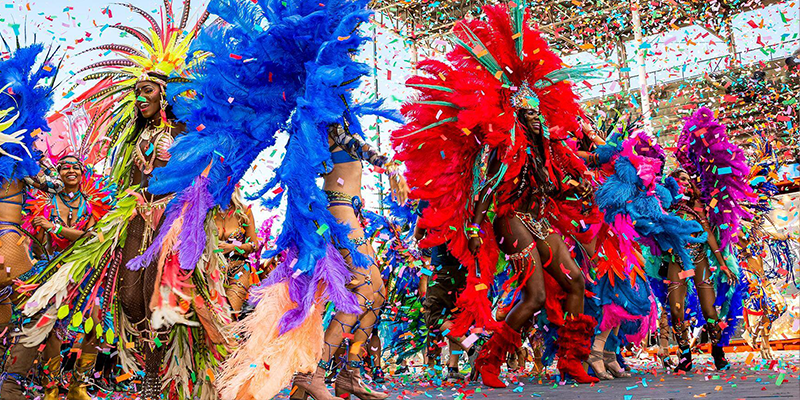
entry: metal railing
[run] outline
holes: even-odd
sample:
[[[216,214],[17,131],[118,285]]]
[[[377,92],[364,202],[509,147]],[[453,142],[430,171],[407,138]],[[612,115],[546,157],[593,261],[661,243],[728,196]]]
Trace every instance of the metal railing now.
[[[687,72],[686,64],[647,72],[648,86],[653,87],[670,83],[682,81],[700,76],[706,73],[712,73],[727,69],[731,53],[705,60],[699,61]],[[583,102],[599,99],[623,91],[622,79],[616,78],[590,84],[595,88],[610,88],[599,95],[580,97]],[[768,62],[785,59],[788,55],[777,56],[775,51],[767,58],[744,57],[755,52],[763,53],[763,48],[754,48],[735,52],[742,67],[753,65],[759,62]],[[779,47],[783,48],[787,47],[791,48],[800,45],[800,38],[791,40],[783,41],[770,47],[773,48]],[[639,74],[629,76],[631,91],[638,87]],[[578,93],[582,94],[594,89],[587,89],[577,85]],[[702,68],[703,64],[707,67]]]

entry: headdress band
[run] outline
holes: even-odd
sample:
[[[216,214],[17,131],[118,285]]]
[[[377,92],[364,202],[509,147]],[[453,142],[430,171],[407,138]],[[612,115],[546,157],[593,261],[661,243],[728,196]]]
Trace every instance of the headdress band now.
[[[136,83],[141,82],[153,82],[159,84],[162,88],[166,88],[167,84],[167,82],[166,81],[156,77],[150,75],[146,72],[143,72],[139,77]]]

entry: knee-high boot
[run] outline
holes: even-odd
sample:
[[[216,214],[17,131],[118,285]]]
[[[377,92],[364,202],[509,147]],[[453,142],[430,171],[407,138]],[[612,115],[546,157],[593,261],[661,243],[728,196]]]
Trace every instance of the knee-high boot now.
[[[725,356],[723,347],[719,345],[720,339],[721,341],[722,329],[717,321],[713,323],[706,323],[705,328],[712,346],[712,354],[715,366],[719,370],[729,369],[730,365]]]
[[[45,366],[44,376],[42,379],[42,383],[44,395],[42,400],[59,400],[59,380],[61,369],[61,356],[60,354],[50,359]]]
[[[558,349],[557,353],[559,358],[557,368],[565,377],[570,376],[579,383],[591,383],[600,382],[598,379],[587,374],[583,367],[583,362],[587,360],[590,354],[591,348],[591,340],[594,328],[597,324],[593,318],[584,314],[578,314],[578,315],[567,317],[563,326],[558,329]]]
[[[673,325],[673,330],[674,336],[679,348],[678,359],[679,357],[679,364],[675,367],[674,372],[682,371],[687,372],[692,369],[692,357],[689,336],[690,321],[684,321],[677,325]]]
[[[501,326],[483,346],[480,351],[474,365],[475,370],[481,375],[484,385],[496,388],[504,388],[507,386],[499,379],[500,368],[503,362],[505,362],[507,355],[521,346],[521,334],[504,322]]]

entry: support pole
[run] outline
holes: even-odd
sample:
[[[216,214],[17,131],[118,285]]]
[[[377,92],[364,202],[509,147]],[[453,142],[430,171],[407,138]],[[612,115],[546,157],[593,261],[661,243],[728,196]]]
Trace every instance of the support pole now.
[[[373,60],[374,74],[373,72],[375,91],[375,98],[379,100],[379,90],[378,67],[377,40],[377,30],[379,25],[376,22],[373,26],[373,38],[372,42],[373,46]],[[379,211],[381,216],[385,216],[384,193],[384,174],[380,173],[379,176]],[[382,152],[382,145],[380,121],[380,117],[376,117],[377,142],[378,152]]]
[[[635,35],[636,54],[639,71],[639,77],[641,101],[641,109],[644,125],[644,129],[647,134],[653,135],[652,113],[648,90],[647,76],[646,72],[645,55],[645,49],[642,48],[643,40],[642,23],[641,25],[639,0],[631,0],[631,9],[634,37]]]

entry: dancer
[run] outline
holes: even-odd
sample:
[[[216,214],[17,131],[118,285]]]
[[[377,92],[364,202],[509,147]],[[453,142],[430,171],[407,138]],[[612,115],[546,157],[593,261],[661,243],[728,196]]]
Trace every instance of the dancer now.
[[[58,158],[56,167],[64,184],[64,190],[57,195],[50,195],[38,192],[26,202],[27,213],[23,227],[34,234],[39,242],[45,244],[46,253],[39,256],[40,260],[32,270],[19,278],[24,281],[47,265],[50,259],[64,251],[76,240],[86,235],[101,218],[113,207],[115,198],[115,186],[108,178],[96,174],[81,161],[87,157],[81,157],[70,152],[71,148],[67,147],[67,154]],[[85,325],[76,329],[82,330],[80,353],[70,382],[67,396],[69,400],[79,400],[91,399],[86,389],[89,385],[89,376],[98,352],[99,336],[103,333],[92,330],[93,326],[101,326],[96,315],[92,315]],[[59,373],[61,369],[61,346],[67,326],[61,326],[52,330],[44,341],[45,347],[41,351],[46,368],[43,381],[44,391],[44,400],[57,400],[59,391]],[[18,345],[35,348],[43,341],[39,338],[24,337]]]
[[[685,306],[688,290],[687,281],[691,276],[703,316],[698,321],[706,320],[705,328],[712,345],[712,354],[716,368],[721,370],[729,367],[722,346],[726,343],[736,326],[736,319],[741,312],[741,300],[732,298],[740,295],[738,284],[738,266],[730,252],[730,245],[735,243],[741,220],[750,216],[741,202],[752,196],[752,191],[743,178],[749,171],[742,150],[729,142],[724,126],[717,122],[711,110],[703,106],[689,118],[678,140],[677,158],[683,170],[676,170],[669,175],[681,185],[682,195],[670,208],[680,217],[700,223],[707,236],[706,242],[694,244],[690,248],[693,263],[683,263],[673,260],[667,263],[666,278],[669,282],[667,296],[674,334],[682,354],[675,371],[690,371],[692,366],[689,332],[691,322],[685,320]],[[718,302],[723,304],[723,314],[719,314],[715,306]],[[718,301],[717,294],[727,301]]]
[[[226,295],[235,315],[239,315],[246,300],[251,281],[252,268],[248,258],[250,254],[258,248],[258,241],[255,230],[255,219],[250,208],[244,205],[240,188],[237,187],[233,194],[228,208],[218,210],[214,218],[220,241],[219,248],[226,257],[227,263],[225,272],[226,280]]]
[[[393,134],[393,144],[400,159],[406,162],[409,181],[415,196],[432,204],[423,213],[421,226],[428,229],[428,245],[447,243],[452,252],[470,271],[466,286],[456,305],[463,310],[454,321],[453,335],[462,336],[473,322],[477,327],[495,331],[494,335],[483,347],[475,365],[487,386],[506,387],[499,377],[499,368],[507,353],[520,346],[520,332],[546,300],[542,266],[553,278],[552,285],[564,289],[566,315],[548,312],[548,318],[560,324],[559,369],[580,382],[597,382],[595,378],[588,376],[580,365],[588,356],[594,320],[583,314],[584,280],[564,241],[551,227],[559,217],[554,198],[584,194],[586,166],[565,143],[568,133],[578,131],[577,118],[581,113],[567,78],[585,75],[589,68],[561,68],[561,61],[548,47],[546,42],[528,24],[529,17],[523,6],[484,7],[487,20],[459,20],[454,29],[458,46],[448,55],[451,65],[429,59],[420,63],[420,70],[430,73],[431,77],[414,77],[406,84],[422,92],[420,97],[402,109],[410,123]],[[486,290],[491,286],[500,249],[507,255],[514,269],[512,282],[518,283],[519,301],[501,324],[494,320]],[[493,203],[495,215],[493,224],[487,216]]]
[[[225,22],[210,27],[195,41],[198,68],[193,71],[190,82],[177,89],[182,93],[190,90],[193,96],[177,97],[176,112],[191,129],[170,148],[176,161],[157,171],[151,190],[155,193],[182,192],[177,201],[170,205],[162,232],[137,263],[155,260],[178,251],[181,269],[194,268],[204,251],[193,241],[206,233],[203,219],[214,205],[228,204],[235,185],[264,149],[274,144],[278,130],[289,132],[287,152],[275,176],[257,195],[276,194],[266,205],[274,207],[286,199],[286,219],[274,252],[287,252],[284,260],[259,287],[251,289],[250,300],[256,309],[235,328],[244,340],[218,377],[222,398],[271,398],[279,392],[297,371],[295,395],[308,394],[319,399],[332,398],[323,381],[326,363],[347,334],[355,335],[348,356],[356,366],[382,297],[380,275],[367,254],[357,216],[360,209],[361,160],[367,160],[395,176],[397,165],[365,147],[357,117],[370,114],[391,116],[372,103],[353,103],[351,92],[368,68],[351,57],[365,39],[356,28],[369,17],[365,1],[315,2],[305,0],[260,2],[212,0],[208,10]],[[383,398],[387,395],[367,389],[360,380],[359,371],[351,366],[337,378],[337,390],[364,398]],[[321,313],[327,299],[335,304],[338,314],[323,339]],[[324,183],[321,189],[316,181],[322,174]],[[297,32],[310,33],[297,38]]]
[[[107,78],[83,96],[86,102],[101,102],[101,107],[89,126],[90,132],[102,128],[113,145],[108,148],[112,179],[120,186],[117,207],[95,225],[96,235],[79,239],[73,247],[57,258],[42,272],[27,282],[41,285],[25,305],[24,314],[31,316],[43,309],[49,321],[31,325],[25,334],[32,337],[51,329],[57,319],[80,320],[95,314],[100,314],[102,337],[108,343],[116,343],[123,370],[132,375],[140,373],[140,365],[144,366],[141,394],[145,398],[160,398],[165,391],[172,396],[212,398],[217,395],[210,377],[226,351],[224,347],[228,341],[223,326],[231,322],[219,272],[220,256],[210,253],[200,268],[164,277],[165,270],[155,263],[133,265],[132,260],[146,249],[158,232],[164,210],[173,196],[167,193],[154,193],[149,190],[153,171],[166,165],[170,158],[169,148],[176,136],[185,130],[185,126],[176,122],[171,102],[167,100],[167,86],[186,79],[180,77],[187,67],[185,59],[191,42],[207,17],[207,13],[202,14],[193,28],[187,28],[191,9],[184,7],[180,20],[173,14],[172,3],[168,2],[160,25],[146,12],[132,5],[127,7],[147,20],[150,25],[147,30],[120,25],[114,27],[128,33],[140,42],[139,49],[124,45],[101,45],[94,49],[114,52],[123,58],[115,61],[103,61],[86,67],[80,72],[93,71],[83,76],[84,81]]]
[[[592,316],[597,317],[599,333],[595,335],[588,363],[597,378],[606,380],[631,376],[619,366],[616,356],[619,346],[617,335],[623,324],[629,329],[628,340],[639,342],[656,327],[657,308],[643,269],[644,260],[640,253],[639,245],[635,241],[638,236],[629,218],[616,218],[604,221],[593,192],[582,199],[562,201],[559,211],[567,217],[561,220],[580,221],[580,226],[562,224],[558,229],[569,235],[569,239],[575,244],[576,252],[587,277],[587,288],[593,295],[586,300],[590,307]],[[608,152],[618,152],[617,148],[623,148],[620,131],[610,137],[611,144],[606,145],[604,139],[596,135],[592,126],[584,119],[581,124],[583,140],[577,140],[578,153],[583,155],[597,169],[593,169],[595,186],[601,190],[613,168],[608,169]]]
[[[57,68],[53,63],[54,53],[53,49],[44,52],[44,46],[37,44],[13,49],[3,40],[8,57],[0,60],[0,256],[5,272],[0,281],[0,330],[5,331],[0,348],[0,356],[5,359],[0,391],[0,398],[13,400],[24,399],[24,378],[33,365],[38,354],[37,349],[16,345],[11,346],[9,339],[15,336],[18,330],[17,326],[12,326],[12,309],[20,303],[22,298],[12,285],[22,275],[28,272],[33,264],[28,247],[33,246],[40,255],[46,252],[42,244],[22,228],[23,212],[27,189],[39,189],[54,194],[63,190],[63,183],[47,158],[33,146],[37,134],[49,131],[45,118],[52,104],[52,94]],[[12,347],[8,356],[4,357],[8,346]]]

